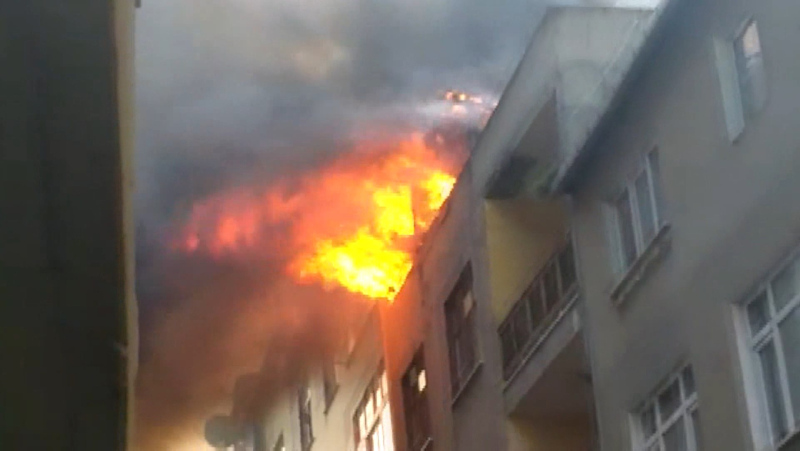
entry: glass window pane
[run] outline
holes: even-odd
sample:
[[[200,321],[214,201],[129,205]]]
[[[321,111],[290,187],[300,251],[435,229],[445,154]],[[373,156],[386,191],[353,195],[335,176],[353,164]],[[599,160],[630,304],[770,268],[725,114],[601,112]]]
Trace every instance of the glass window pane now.
[[[651,199],[650,185],[648,180],[647,171],[643,171],[635,182],[636,197],[639,213],[639,220],[642,236],[642,242],[643,246],[647,246],[652,239],[655,233],[655,217]]]
[[[531,327],[527,309],[527,304],[521,302],[517,307],[513,309],[511,313],[512,317],[511,321],[515,340],[516,347],[519,349],[525,345],[530,337]]]
[[[545,270],[542,275],[546,307],[548,313],[559,300],[558,283],[557,279],[556,266],[551,264]]]
[[[766,99],[766,77],[759,34],[756,23],[752,21],[736,41],[734,46],[736,58],[736,63],[742,95],[742,102],[746,112],[752,113],[762,109]]]
[[[663,216],[665,203],[661,186],[660,163],[659,151],[653,150],[648,154],[647,158],[650,168],[652,177],[651,180],[652,187],[654,194],[656,204],[654,206],[657,218],[657,224],[660,225],[665,222]]]
[[[561,252],[558,258],[562,287],[562,292],[566,292],[570,290],[576,282],[577,280],[573,249],[571,243]]]
[[[693,371],[691,366],[686,366],[682,372],[682,376],[684,387],[685,392],[683,393],[688,397],[696,391]]]
[[[672,425],[664,434],[663,439],[665,451],[686,451],[688,450],[686,434],[683,418]]]
[[[616,207],[620,247],[620,252],[623,266],[626,270],[635,260],[637,255],[635,238],[633,224],[633,219],[630,205],[629,192],[626,190],[617,202]]]
[[[779,273],[772,281],[771,285],[776,312],[779,312],[794,298],[797,293],[797,265],[792,263]]]
[[[545,310],[541,294],[542,287],[537,280],[528,294],[529,311],[531,316],[532,326],[535,329],[543,321],[545,314]]]
[[[751,332],[754,336],[765,326],[771,317],[767,300],[766,292],[762,292],[761,294],[747,305],[747,314]]]
[[[504,368],[507,369],[516,354],[518,349],[514,340],[513,329],[509,323],[507,326],[500,330],[501,348]]]
[[[766,401],[768,411],[773,433],[777,439],[783,438],[787,434],[786,420],[778,370],[776,351],[773,342],[769,342],[758,352],[761,365],[765,391]]]
[[[795,308],[786,319],[783,320],[779,327],[782,340],[784,357],[789,384],[791,406],[793,410],[796,424],[800,421],[800,308]]]
[[[659,394],[658,399],[658,404],[662,422],[667,421],[674,413],[682,403],[679,385],[676,379],[672,384]]]
[[[641,427],[643,435],[645,440],[649,439],[656,431],[657,426],[656,423],[656,417],[653,403],[644,410],[640,416]]]
[[[698,451],[703,451],[704,449],[702,438],[701,422],[700,421],[699,409],[695,409],[691,414],[692,427],[694,432],[695,450]]]

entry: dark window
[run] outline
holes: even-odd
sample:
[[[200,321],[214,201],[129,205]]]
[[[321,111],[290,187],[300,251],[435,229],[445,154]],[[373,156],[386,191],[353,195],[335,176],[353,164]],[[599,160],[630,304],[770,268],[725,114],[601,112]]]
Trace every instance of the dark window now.
[[[305,385],[298,390],[299,417],[301,440],[301,450],[306,451],[310,449],[314,438],[313,433],[311,409],[311,399],[309,387]]]
[[[323,383],[323,387],[325,402],[325,410],[327,411],[332,403],[338,389],[338,383],[335,364],[332,358],[329,358],[324,360],[322,367]]]
[[[558,258],[558,262],[560,273],[562,293],[568,293],[576,287],[577,279],[577,273],[575,265],[574,255],[572,243],[568,241],[567,246]]]
[[[469,264],[461,275],[454,289],[445,304],[445,311],[450,365],[451,389],[454,396],[458,393],[477,364],[475,331],[474,330],[474,301],[472,293],[472,274]]]
[[[429,411],[427,397],[427,375],[425,367],[423,350],[421,348],[414,357],[402,380],[403,401],[405,409],[405,416],[409,451],[415,451],[428,450],[431,439]]]

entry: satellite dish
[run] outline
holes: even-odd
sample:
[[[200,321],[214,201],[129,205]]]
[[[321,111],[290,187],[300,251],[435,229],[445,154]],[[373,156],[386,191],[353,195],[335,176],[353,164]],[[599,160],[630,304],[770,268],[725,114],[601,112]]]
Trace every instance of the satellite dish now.
[[[207,442],[212,446],[218,448],[226,448],[231,446],[240,439],[240,429],[234,420],[230,416],[218,415],[206,420],[204,435]]]

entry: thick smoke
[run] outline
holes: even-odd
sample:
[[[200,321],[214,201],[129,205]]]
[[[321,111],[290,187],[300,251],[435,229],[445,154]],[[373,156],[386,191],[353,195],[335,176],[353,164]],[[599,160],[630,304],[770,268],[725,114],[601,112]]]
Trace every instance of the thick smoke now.
[[[431,123],[429,104],[443,89],[456,88],[471,92],[497,94],[510,75],[542,11],[544,0],[145,0],[137,13],[138,129],[137,178],[137,285],[141,311],[142,361],[138,385],[137,448],[149,451],[178,449],[181,442],[200,439],[204,420],[213,414],[229,411],[234,379],[267,366],[257,396],[266,402],[326,353],[357,302],[337,293],[323,293],[312,287],[298,287],[281,278],[282,254],[257,261],[209,261],[172,254],[166,240],[170,227],[184,217],[192,201],[228,187],[245,184],[267,184],[275,178],[315,170],[360,141],[396,127]]]

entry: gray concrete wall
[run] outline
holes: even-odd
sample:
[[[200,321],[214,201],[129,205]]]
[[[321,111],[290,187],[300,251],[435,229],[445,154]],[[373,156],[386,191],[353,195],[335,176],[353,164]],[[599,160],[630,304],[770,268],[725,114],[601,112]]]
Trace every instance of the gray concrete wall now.
[[[506,449],[507,443],[501,386],[502,380],[500,349],[494,316],[491,309],[488,264],[482,203],[474,201],[478,197],[474,189],[471,170],[468,166],[462,174],[438,222],[432,227],[418,258],[421,275],[422,298],[426,308],[426,361],[430,368],[429,382],[431,387],[430,400],[435,449],[475,451],[490,449]],[[451,394],[444,311],[444,304],[467,262],[473,266],[473,293],[476,304],[475,329],[479,367],[455,400]]]
[[[800,2],[746,2],[742,0],[684,1],[662,42],[648,61],[641,77],[631,87],[607,134],[602,138],[576,190],[573,217],[586,301],[587,325],[603,450],[630,450],[628,416],[679,363],[688,362],[694,366],[697,381],[703,440],[707,450],[752,450],[732,311],[754,285],[800,241],[800,209],[796,201],[800,195],[800,138],[797,132],[800,121],[800,60],[798,56]],[[668,221],[672,226],[669,250],[620,307],[612,304],[609,294],[615,282],[602,207],[636,170],[642,155],[658,145]],[[758,20],[767,67],[769,96],[766,108],[748,123],[741,139],[732,145],[727,138],[712,41],[715,36],[729,37],[750,14]]]
[[[0,286],[0,350],[2,382],[0,392],[0,449],[76,449],[97,450],[124,449],[126,437],[128,383],[125,356],[129,332],[134,333],[135,322],[127,323],[128,309],[133,307],[130,263],[131,237],[124,238],[130,218],[123,213],[127,177],[122,148],[132,149],[132,127],[129,102],[130,61],[120,65],[130,50],[132,5],[106,1],[63,4],[46,1],[6,2],[0,7],[0,90],[4,100],[0,109]]]

